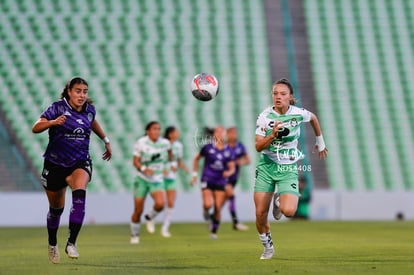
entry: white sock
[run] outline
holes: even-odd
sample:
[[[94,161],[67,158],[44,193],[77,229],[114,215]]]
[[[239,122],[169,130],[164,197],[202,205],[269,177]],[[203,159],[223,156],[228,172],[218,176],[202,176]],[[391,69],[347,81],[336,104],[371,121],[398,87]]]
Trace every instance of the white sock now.
[[[273,246],[273,242],[272,240],[270,231],[267,233],[259,234],[259,238],[262,243],[264,247],[268,248]]]
[[[161,212],[154,210],[150,210],[152,211],[148,214],[147,214],[150,218],[152,220]]]
[[[173,212],[173,208],[167,208],[165,211],[164,221],[163,223],[163,227],[166,229],[168,229],[170,225]]]
[[[138,223],[135,223],[131,222],[130,224],[131,236],[139,236],[140,230],[140,225],[142,224]]]

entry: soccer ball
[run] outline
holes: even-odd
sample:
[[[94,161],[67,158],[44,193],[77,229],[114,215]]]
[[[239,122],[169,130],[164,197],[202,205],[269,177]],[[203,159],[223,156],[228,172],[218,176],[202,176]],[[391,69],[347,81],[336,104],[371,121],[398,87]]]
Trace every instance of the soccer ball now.
[[[194,97],[199,100],[204,101],[209,101],[216,97],[219,91],[219,83],[217,79],[214,75],[206,73],[200,73],[193,77],[192,81],[191,82],[191,91]]]

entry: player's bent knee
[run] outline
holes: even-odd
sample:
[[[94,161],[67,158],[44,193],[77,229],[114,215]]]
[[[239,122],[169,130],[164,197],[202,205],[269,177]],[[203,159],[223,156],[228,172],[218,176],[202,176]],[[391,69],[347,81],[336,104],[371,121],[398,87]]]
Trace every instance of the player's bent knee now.
[[[281,212],[282,212],[284,216],[290,218],[288,217],[293,217],[296,211],[296,207],[287,207],[285,208],[281,208]]]

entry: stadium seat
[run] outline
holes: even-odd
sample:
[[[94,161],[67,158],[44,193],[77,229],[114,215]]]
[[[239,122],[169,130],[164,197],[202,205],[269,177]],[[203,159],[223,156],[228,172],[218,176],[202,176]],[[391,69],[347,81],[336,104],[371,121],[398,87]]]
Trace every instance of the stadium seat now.
[[[58,98],[65,83],[71,76],[82,75],[90,82],[90,94],[96,104],[98,118],[119,152],[111,162],[113,166],[104,164],[99,160],[102,147],[99,140],[91,139],[91,150],[95,154],[93,183],[90,188],[94,192],[119,192],[130,188],[134,172],[131,162],[131,148],[137,137],[143,135],[145,125],[152,120],[159,120],[163,126],[174,125],[180,129],[183,142],[186,146],[186,156],[192,157],[199,148],[195,148],[193,139],[196,130],[208,126],[241,124],[240,139],[248,141],[254,131],[254,121],[258,111],[271,101],[269,97],[263,99],[255,93],[268,90],[270,76],[266,58],[266,35],[261,1],[214,1],[210,3],[176,0],[165,3],[161,1],[120,1],[98,0],[85,2],[81,1],[18,1],[4,0],[0,8],[0,37],[2,41],[0,67],[0,82],[7,86],[9,94],[1,99],[0,103],[19,139],[39,171],[42,166],[42,155],[47,139],[47,134],[33,136],[30,128],[33,121],[47,105]],[[209,103],[198,102],[190,95],[189,82],[194,75],[204,71],[222,76],[220,96]],[[19,107],[10,105],[16,102]]]
[[[321,117],[327,135],[344,136],[353,128],[353,137],[331,144],[330,151],[338,153],[339,161],[328,161],[329,174],[335,176],[330,181],[334,188],[344,188],[350,190],[412,190],[412,183],[405,178],[414,176],[405,164],[414,149],[408,140],[413,137],[413,128],[401,125],[409,125],[413,118],[411,111],[400,113],[398,109],[411,110],[408,88],[411,85],[404,69],[410,62],[403,61],[403,56],[407,57],[407,50],[412,48],[407,34],[402,39],[400,30],[411,30],[406,20],[411,16],[401,16],[407,10],[401,7],[407,2],[403,1],[386,2],[382,1],[342,1],[328,2],[323,5],[317,1],[306,1],[306,10],[310,45],[312,55],[316,89],[318,93],[319,106],[333,105],[328,109],[335,119],[328,119],[328,115]],[[383,121],[400,121],[392,128],[385,128],[383,134],[378,134],[378,129],[384,128]],[[394,133],[402,133],[399,137]]]

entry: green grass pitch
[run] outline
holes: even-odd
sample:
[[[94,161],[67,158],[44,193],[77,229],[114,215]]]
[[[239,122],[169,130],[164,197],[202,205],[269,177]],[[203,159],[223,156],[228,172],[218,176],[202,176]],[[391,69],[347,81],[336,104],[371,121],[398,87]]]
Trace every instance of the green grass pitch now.
[[[286,222],[272,222],[271,227],[276,250],[276,254],[272,260],[258,260],[262,250],[254,225],[249,223],[250,229],[245,232],[234,231],[229,223],[221,224],[218,240],[210,240],[206,224],[173,224],[171,228],[172,238],[163,238],[159,233],[159,224],[155,235],[149,235],[143,226],[139,245],[129,245],[129,225],[110,225],[106,226],[84,225],[77,242],[80,258],[76,260],[69,259],[64,252],[65,238],[67,234],[67,226],[60,227],[58,240],[61,254],[61,263],[55,265],[48,262],[47,249],[47,231],[44,227],[0,228],[1,247],[0,252],[0,274],[51,274],[56,275],[71,274],[239,274],[414,274],[414,221],[388,222],[344,222],[288,221]]]

